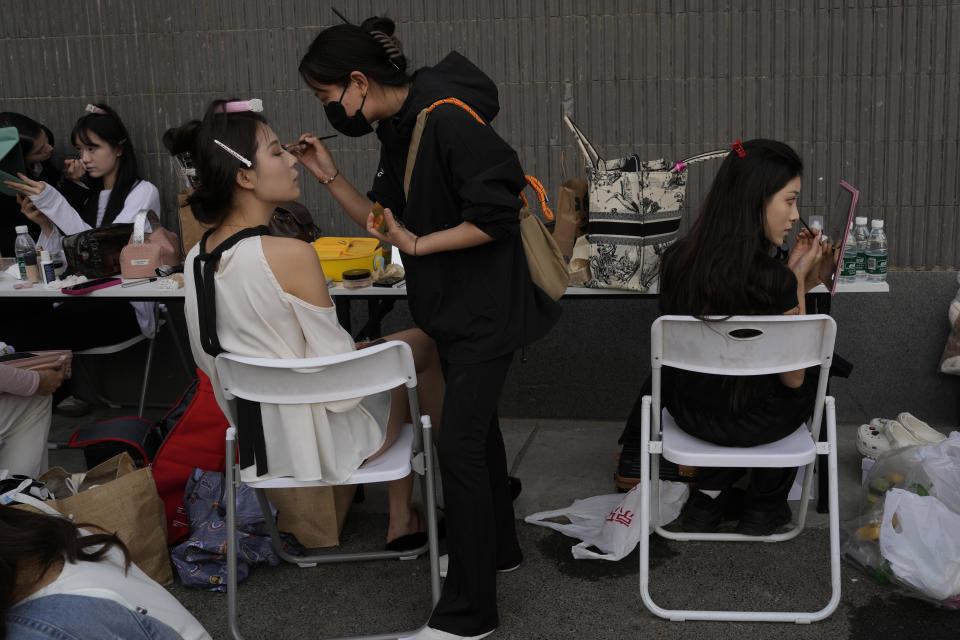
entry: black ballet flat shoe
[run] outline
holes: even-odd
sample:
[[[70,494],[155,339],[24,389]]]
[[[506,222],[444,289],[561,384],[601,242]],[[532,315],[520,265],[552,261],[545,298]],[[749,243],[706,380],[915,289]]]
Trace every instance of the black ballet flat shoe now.
[[[428,540],[427,532],[415,532],[398,537],[385,544],[385,550],[393,552],[411,551],[419,548],[425,545]]]

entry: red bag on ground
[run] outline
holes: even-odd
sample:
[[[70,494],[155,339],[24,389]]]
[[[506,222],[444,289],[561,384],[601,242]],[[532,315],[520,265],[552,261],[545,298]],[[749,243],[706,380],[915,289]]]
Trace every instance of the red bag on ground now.
[[[183,502],[185,487],[187,480],[195,468],[211,471],[225,471],[225,432],[229,425],[216,400],[211,382],[201,370],[197,369],[197,378],[184,392],[179,400],[160,423],[161,436],[165,436],[153,462],[153,475],[160,497],[164,502],[168,528],[167,539],[171,545],[179,541],[189,533],[189,524]]]

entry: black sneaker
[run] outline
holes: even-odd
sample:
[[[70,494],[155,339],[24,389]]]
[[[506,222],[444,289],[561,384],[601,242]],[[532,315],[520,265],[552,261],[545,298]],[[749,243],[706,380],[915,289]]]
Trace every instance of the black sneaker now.
[[[776,530],[792,522],[792,512],[786,500],[782,500],[772,505],[755,505],[747,506],[744,510],[737,527],[737,532],[747,535],[756,536],[765,536],[773,534]]]
[[[691,490],[691,495],[684,507],[680,520],[683,530],[689,532],[715,532],[722,521],[740,520],[744,507],[744,491],[736,487],[730,487],[722,490],[716,498],[712,498],[698,490]]]
[[[720,496],[712,498],[698,490],[693,490],[682,510],[680,518],[681,527],[683,531],[701,533],[713,532],[717,530],[723,518],[723,502]]]

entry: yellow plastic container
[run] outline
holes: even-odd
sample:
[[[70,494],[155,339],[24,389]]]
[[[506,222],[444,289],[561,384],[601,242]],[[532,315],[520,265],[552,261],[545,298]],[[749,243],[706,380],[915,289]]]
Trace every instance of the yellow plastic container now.
[[[321,237],[312,243],[321,262],[325,275],[337,281],[343,281],[343,271],[353,269],[368,269],[372,272],[374,268],[374,257],[379,253],[380,241],[374,238]]]

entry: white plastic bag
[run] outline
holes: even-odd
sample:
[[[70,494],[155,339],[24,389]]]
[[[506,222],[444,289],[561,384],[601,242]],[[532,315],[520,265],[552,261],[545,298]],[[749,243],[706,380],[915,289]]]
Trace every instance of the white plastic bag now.
[[[929,492],[956,513],[960,514],[960,432],[955,431],[950,434],[948,438],[937,445],[916,447],[916,455],[922,467],[930,481]]]
[[[960,514],[955,513],[934,496],[922,496],[895,488],[887,492],[884,506],[879,539],[881,554],[890,564],[892,570],[899,579],[935,600],[946,600],[960,594]]]
[[[640,512],[641,498],[638,484],[626,494],[612,494],[597,496],[575,501],[566,508],[532,514],[523,519],[528,523],[548,527],[571,537],[578,538],[583,541],[572,547],[572,556],[577,559],[600,559],[617,561],[629,554],[640,540]],[[666,524],[677,518],[689,494],[687,484],[660,480],[660,525]],[[569,523],[554,522],[549,519],[565,517]],[[595,546],[601,553],[589,549]],[[651,527],[655,524],[652,516]]]

